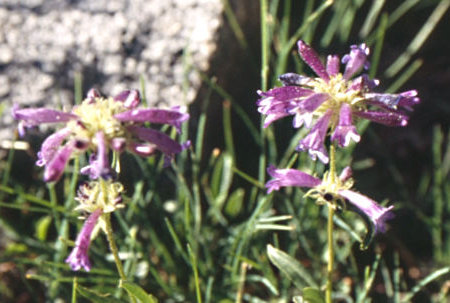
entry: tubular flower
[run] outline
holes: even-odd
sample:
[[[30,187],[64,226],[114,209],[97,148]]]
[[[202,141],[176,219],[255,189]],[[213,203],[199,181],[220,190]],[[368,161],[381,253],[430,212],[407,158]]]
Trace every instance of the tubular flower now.
[[[331,135],[331,140],[336,142],[339,146],[344,147],[349,145],[351,141],[359,142],[361,136],[357,133],[354,123],[355,118],[361,118],[366,119],[389,126],[406,126],[408,121],[407,111],[412,110],[412,106],[420,101],[415,90],[408,91],[397,94],[389,94],[377,93],[372,90],[379,84],[378,80],[372,80],[365,74],[355,77],[360,71],[369,67],[368,57],[370,49],[364,44],[351,46],[350,53],[344,56],[341,61],[337,55],[329,55],[325,66],[318,55],[309,45],[300,40],[298,46],[300,55],[303,60],[315,73],[319,77],[313,78],[292,73],[283,74],[279,78],[283,85],[265,92],[257,91],[261,98],[257,101],[258,111],[266,116],[264,126],[269,126],[272,122],[287,116],[294,116],[293,127],[298,128],[304,125],[308,128],[312,127],[310,138],[301,140],[296,150],[307,150],[314,159],[318,156],[322,162],[328,163],[328,156],[322,152],[324,138],[323,133]],[[343,73],[339,72],[340,62],[346,65]],[[325,121],[321,118],[329,115]]]
[[[350,189],[353,185],[353,181],[351,177],[352,172],[349,166],[344,169],[339,177],[326,172],[322,180],[301,171],[294,169],[277,169],[271,165],[267,170],[269,174],[273,179],[266,183],[266,187],[269,193],[282,187],[296,186],[295,187],[311,188],[304,196],[315,198],[320,204],[329,203],[335,210],[349,210],[355,212],[362,217],[366,224],[368,232],[361,246],[362,248],[366,248],[376,233],[385,231],[385,221],[393,217],[392,211],[393,206],[385,207],[381,206],[374,201],[367,197]]]
[[[103,214],[112,212],[119,208],[123,208],[124,206],[121,195],[123,191],[123,187],[120,183],[100,178],[99,180],[94,180],[80,186],[76,197],[75,199],[80,203],[75,209],[86,213],[90,213],[84,224],[82,229],[77,237],[74,248],[66,260],[66,261],[74,271],[84,268],[88,272],[91,268],[91,264],[88,258],[88,251],[90,244],[92,232],[94,228],[98,223],[100,227],[104,228],[104,222],[101,215]]]
[[[65,261],[65,262],[69,264],[72,270],[77,271],[82,268],[89,272],[91,268],[91,264],[88,257],[88,250],[90,245],[92,232],[99,218],[102,213],[102,209],[96,209],[87,219],[84,224],[82,229],[77,237],[74,248]]]
[[[165,154],[166,159],[171,159],[174,155],[189,146],[189,141],[183,144],[178,143],[162,132],[144,127],[142,123],[167,124],[175,127],[179,134],[182,123],[189,119],[189,114],[185,113],[185,108],[175,107],[171,109],[159,109],[137,108],[141,101],[138,90],[125,90],[113,98],[103,98],[96,90],[92,89],[88,92],[87,98],[80,104],[74,107],[70,113],[44,108],[32,108],[20,109],[15,105],[11,113],[15,119],[19,121],[19,133],[23,135],[26,128],[37,126],[43,123],[65,123],[64,127],[56,132],[45,140],[38,155],[37,165],[45,167],[44,180],[49,182],[58,180],[62,174],[66,164],[73,154],[89,150],[95,153],[90,159],[90,165],[82,170],[84,174],[89,174],[91,178],[107,177],[111,175],[111,170],[108,166],[108,155],[110,150],[121,152],[126,149],[144,157],[152,155],[158,150]]]

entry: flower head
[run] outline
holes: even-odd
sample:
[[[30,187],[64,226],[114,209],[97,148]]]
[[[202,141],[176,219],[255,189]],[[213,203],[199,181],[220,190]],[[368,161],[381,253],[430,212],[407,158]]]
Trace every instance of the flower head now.
[[[112,212],[119,208],[123,208],[124,206],[122,199],[123,185],[117,182],[114,182],[110,179],[106,180],[100,178],[97,180],[93,180],[80,186],[77,193],[77,197],[75,198],[80,204],[74,209],[86,213],[90,213],[84,224],[82,229],[77,237],[74,248],[66,260],[66,263],[70,263],[72,270],[78,270],[82,267],[87,271],[89,271],[91,267],[88,257],[88,249],[90,244],[92,231],[98,223],[101,228],[105,228],[103,219],[100,215]]]
[[[286,187],[290,186],[301,187],[311,189],[304,195],[315,199],[320,203],[328,203],[332,207],[338,210],[350,210],[355,212],[361,216],[367,224],[368,233],[361,245],[363,248],[367,247],[373,237],[376,233],[385,231],[385,221],[393,217],[392,210],[393,206],[387,207],[381,206],[369,198],[352,190],[353,181],[351,177],[352,172],[349,166],[344,169],[339,177],[330,173],[325,173],[322,180],[301,171],[294,169],[277,169],[273,166],[269,166],[267,170],[269,174],[273,179],[265,183],[269,193],[282,187]]]
[[[264,126],[266,127],[277,120],[287,116],[294,116],[293,125],[296,129],[304,125],[312,128],[310,134],[304,139],[300,141],[297,150],[308,150],[313,159],[319,158],[322,162],[327,163],[329,159],[324,152],[323,143],[326,135],[330,134],[332,140],[342,147],[348,146],[351,141],[359,142],[361,136],[357,133],[354,123],[355,118],[361,118],[366,119],[389,126],[406,126],[408,121],[407,111],[420,101],[415,90],[394,94],[375,93],[373,89],[379,84],[378,80],[372,80],[365,74],[355,77],[360,71],[369,68],[368,56],[369,48],[364,44],[351,46],[350,53],[344,56],[341,61],[337,55],[329,55],[325,66],[318,55],[309,45],[300,40],[298,44],[300,56],[318,77],[313,78],[292,73],[282,75],[278,77],[284,86],[271,89],[267,92],[257,91],[261,97],[257,102],[259,112],[266,116]],[[340,61],[346,65],[343,73],[339,72]]]
[[[142,123],[167,124],[175,127],[177,132],[181,132],[181,124],[190,118],[183,107],[175,107],[171,109],[160,109],[136,108],[140,103],[140,96],[138,90],[125,90],[113,98],[105,98],[93,89],[88,92],[87,98],[80,104],[74,107],[70,113],[44,108],[33,108],[19,109],[16,105],[13,109],[12,114],[15,119],[20,120],[19,127],[21,136],[27,127],[33,127],[43,123],[65,123],[64,127],[56,132],[45,140],[39,153],[37,164],[45,167],[44,181],[57,181],[62,174],[66,164],[73,154],[89,150],[93,152],[89,166],[81,171],[94,179],[101,177],[105,178],[112,174],[111,169],[108,165],[108,155],[110,150],[119,151],[128,150],[143,156],[153,155],[157,150],[162,151],[168,160],[188,146],[189,142],[181,145],[160,131],[144,127]]]
[[[115,182],[110,179],[109,180],[99,179],[100,180],[95,180],[82,184],[79,188],[75,200],[77,200],[79,204],[75,209],[76,210],[82,211],[90,213],[94,212],[98,209],[102,209],[102,213],[109,213],[114,211],[119,208],[123,208],[124,206],[121,194],[124,189],[122,184],[118,182]]]
[[[82,268],[89,272],[91,268],[91,264],[88,257],[88,250],[90,245],[92,232],[99,218],[103,211],[99,208],[90,215],[85,222],[82,229],[78,235],[76,240],[75,245],[72,251],[69,255],[65,262],[69,264],[72,270],[76,271]]]

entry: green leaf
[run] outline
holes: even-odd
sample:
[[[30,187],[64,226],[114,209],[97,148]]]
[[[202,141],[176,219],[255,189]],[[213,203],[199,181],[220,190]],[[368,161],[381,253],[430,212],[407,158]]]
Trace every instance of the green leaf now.
[[[122,285],[123,288],[127,290],[127,292],[143,303],[157,303],[157,299],[153,296],[152,295],[147,293],[146,291],[136,284],[128,282],[124,282]]]
[[[52,217],[50,216],[44,216],[37,221],[35,230],[35,234],[36,238],[44,242],[47,237],[47,235],[48,229],[52,220]]]
[[[225,207],[225,213],[230,216],[234,216],[238,215],[242,208],[244,196],[245,194],[245,190],[241,188],[239,188],[233,192],[230,196]]]
[[[317,288],[318,286],[312,277],[307,271],[300,263],[290,256],[284,252],[276,248],[269,244],[267,247],[267,253],[269,258],[271,262],[291,280],[299,289],[303,289],[306,284]]]
[[[325,301],[323,295],[323,294],[319,289],[310,287],[307,287],[303,289],[303,300],[308,303],[325,303]]]
[[[82,296],[86,298],[91,302],[98,303],[122,303],[124,302],[114,297],[113,298],[111,294],[102,294],[88,288],[78,285],[77,286],[77,292]]]

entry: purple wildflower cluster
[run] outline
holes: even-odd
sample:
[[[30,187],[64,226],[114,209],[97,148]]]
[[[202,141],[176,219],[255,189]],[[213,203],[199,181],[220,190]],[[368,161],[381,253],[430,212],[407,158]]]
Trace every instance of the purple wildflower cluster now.
[[[288,187],[293,186],[303,188],[311,188],[306,195],[316,199],[320,203],[332,203],[332,206],[340,210],[347,209],[358,213],[368,223],[367,226],[369,231],[361,247],[366,247],[376,232],[385,232],[385,221],[389,219],[393,218],[392,210],[394,206],[385,207],[381,206],[371,199],[361,194],[350,189],[353,184],[351,168],[347,167],[343,170],[339,177],[333,180],[331,174],[325,174],[322,180],[311,175],[295,169],[277,169],[273,166],[269,166],[267,170],[269,174],[273,179],[267,182],[266,185],[269,193],[282,187]]]
[[[79,187],[77,199],[80,204],[75,208],[89,214],[76,240],[74,247],[66,261],[74,271],[83,268],[88,272],[91,268],[88,253],[92,233],[96,225],[103,221],[102,214],[110,213],[123,206],[121,194],[124,187],[118,182],[113,182],[115,174],[109,160],[110,151],[121,152],[126,150],[145,157],[155,154],[158,150],[163,153],[167,162],[175,155],[190,145],[189,141],[183,144],[177,142],[161,131],[146,127],[143,123],[158,124],[166,124],[174,127],[180,133],[182,124],[190,118],[181,106],[170,109],[138,108],[141,101],[139,92],[135,90],[126,90],[112,98],[104,98],[96,90],[91,89],[82,103],[74,107],[70,113],[46,108],[29,108],[21,109],[15,106],[12,112],[13,117],[19,121],[19,134],[24,135],[26,128],[38,126],[43,123],[63,123],[64,127],[58,130],[44,141],[38,154],[37,165],[45,167],[43,179],[47,182],[59,181],[70,158],[78,154],[91,151],[89,164],[81,169],[81,173],[89,176],[90,182]],[[104,224],[99,225],[104,228]]]
[[[350,54],[343,56],[342,60],[336,55],[329,55],[325,66],[315,51],[304,42],[300,40],[298,46],[300,55],[307,65],[315,72],[318,77],[314,78],[292,73],[282,74],[279,78],[284,86],[271,89],[267,92],[257,91],[261,97],[257,103],[259,112],[266,116],[264,126],[269,126],[272,122],[287,116],[294,116],[293,127],[298,128],[304,125],[311,130],[307,136],[300,141],[297,147],[297,151],[307,151],[314,160],[318,158],[324,163],[329,163],[329,157],[324,146],[326,135],[331,134],[331,140],[342,147],[348,146],[351,141],[359,142],[360,137],[354,124],[356,118],[366,119],[389,126],[406,126],[408,121],[407,111],[411,110],[412,106],[418,103],[419,99],[415,90],[408,91],[398,94],[390,94],[376,93],[372,90],[379,84],[379,80],[371,80],[366,73],[354,78],[361,70],[368,68],[369,64],[367,58],[370,49],[364,44],[351,46]],[[343,74],[339,72],[340,61],[345,64],[345,69]]]
[[[379,85],[379,80],[371,80],[367,74],[356,76],[359,72],[369,67],[368,57],[370,49],[364,44],[351,46],[350,53],[340,58],[336,55],[329,55],[325,66],[315,51],[301,39],[298,43],[300,56],[318,77],[314,78],[292,73],[283,74],[279,78],[283,85],[265,92],[257,91],[261,98],[257,101],[258,111],[265,116],[264,127],[268,127],[274,121],[289,116],[293,116],[293,128],[304,126],[311,129],[308,135],[298,142],[297,151],[307,151],[313,160],[317,159],[326,164],[330,161],[325,145],[325,140],[329,135],[331,143],[344,148],[352,141],[359,142],[360,138],[355,126],[355,120],[359,118],[366,119],[389,126],[406,126],[408,122],[407,112],[412,110],[412,106],[420,102],[415,90],[394,94],[377,93],[373,90]],[[269,193],[282,187],[291,186],[311,188],[306,195],[316,198],[318,202],[328,202],[331,207],[337,208],[340,202],[347,209],[358,212],[368,224],[368,236],[362,246],[366,246],[375,233],[385,231],[385,221],[393,216],[391,212],[392,206],[385,208],[365,196],[350,189],[353,184],[351,180],[351,170],[348,166],[338,178],[330,172],[326,172],[322,180],[303,172],[293,169],[280,169],[270,166],[267,171],[272,178],[266,185]],[[345,66],[344,73],[338,72],[341,61]],[[329,163],[334,167],[335,163]]]
[[[145,127],[142,123],[167,124],[173,126],[180,132],[181,124],[189,119],[189,115],[180,107],[169,109],[137,108],[141,101],[139,92],[135,90],[125,90],[113,98],[103,98],[94,88],[88,92],[87,98],[79,105],[74,107],[70,113],[44,108],[30,108],[20,109],[16,105],[13,109],[13,117],[19,121],[19,133],[23,136],[26,128],[37,126],[43,123],[65,123],[65,127],[57,131],[45,140],[38,155],[37,165],[45,166],[44,179],[47,182],[57,181],[61,176],[68,161],[72,156],[89,150],[94,151],[90,158],[90,165],[82,169],[82,173],[89,174],[92,180],[110,175],[112,170],[108,167],[108,154],[109,150],[120,152],[127,150],[142,156],[151,156],[158,150],[164,153],[166,159],[170,160],[173,156],[189,146],[189,142],[181,144],[172,139],[167,135],[159,131]]]

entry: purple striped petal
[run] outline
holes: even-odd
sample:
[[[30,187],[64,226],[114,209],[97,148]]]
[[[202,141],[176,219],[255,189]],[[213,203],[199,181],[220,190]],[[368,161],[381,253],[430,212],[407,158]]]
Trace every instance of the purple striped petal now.
[[[309,134],[303,139],[299,143],[299,144],[295,150],[302,151],[308,150],[310,156],[314,161],[318,157],[324,164],[328,163],[329,159],[327,152],[324,146],[324,143],[327,132],[332,114],[332,110],[330,108],[316,123]]]
[[[65,261],[67,263],[68,263],[73,271],[77,271],[82,268],[89,272],[91,268],[91,264],[88,257],[88,251],[91,241],[91,235],[94,228],[99,218],[103,211],[99,208],[90,214],[90,216],[86,220],[84,224],[82,229],[77,237],[74,248],[73,249]]]
[[[46,164],[44,174],[44,182],[52,182],[56,181],[60,178],[64,171],[66,165],[73,151],[73,146],[70,142],[58,150],[54,156],[48,164]]]
[[[360,142],[360,135],[357,133],[356,128],[352,123],[352,111],[351,106],[345,103],[341,106],[338,125],[336,127],[331,137],[331,141],[336,141],[341,147],[345,147],[349,145],[351,140],[355,142]]]
[[[355,111],[354,114],[359,117],[363,118],[382,124],[389,126],[406,126],[408,122],[408,116],[395,112],[390,112],[372,111],[366,110],[368,111]]]
[[[60,147],[64,140],[71,134],[71,130],[68,128],[64,128],[46,138],[41,147],[41,150],[37,153],[38,159],[35,165],[43,166],[50,162],[55,155],[55,154]]]
[[[140,104],[141,100],[140,94],[138,90],[125,90],[120,93],[113,98],[116,101],[122,102],[125,107],[131,109],[135,108],[136,107]]]
[[[308,174],[295,169],[277,169],[272,165],[270,165],[267,170],[268,174],[274,179],[267,182],[265,186],[268,190],[268,194],[274,190],[278,190],[282,187],[292,186],[303,187],[307,187],[311,188],[317,186],[323,182],[319,179],[314,177]]]
[[[329,55],[327,58],[326,70],[328,75],[331,76],[336,76],[339,72],[340,62],[340,60],[339,56],[335,55]]]
[[[136,109],[116,114],[114,117],[118,120],[124,122],[138,122],[142,123],[147,122],[161,124],[167,124],[171,125],[175,127],[180,134],[181,130],[181,124],[190,118],[188,113],[184,113],[180,110],[149,109]]]
[[[368,69],[369,67],[369,62],[367,61],[367,57],[371,51],[369,49],[364,43],[359,45],[352,45],[351,47],[350,54],[345,55],[342,59],[342,63],[346,64],[345,71],[343,77],[347,80],[349,79],[363,68]]]
[[[297,44],[298,46],[300,55],[302,58],[318,76],[327,82],[328,82],[329,78],[329,76],[326,70],[317,53],[308,45],[303,41],[299,40]]]

